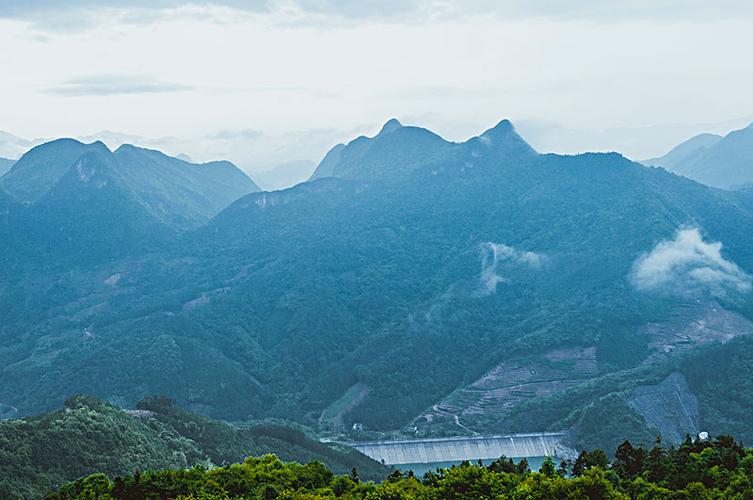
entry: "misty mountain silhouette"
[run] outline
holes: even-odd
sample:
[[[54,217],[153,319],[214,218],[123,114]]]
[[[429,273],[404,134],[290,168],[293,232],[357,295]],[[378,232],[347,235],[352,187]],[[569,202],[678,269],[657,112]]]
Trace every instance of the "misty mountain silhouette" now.
[[[676,147],[664,156],[642,162],[648,165],[660,166],[679,174],[711,186],[726,189],[733,189],[753,185],[753,124],[745,128],[731,132],[724,137],[711,134],[702,134],[692,138]]]
[[[0,352],[0,400],[27,414],[49,409],[75,391],[132,404],[147,394],[166,394],[187,407],[227,419],[279,416],[341,432],[356,421],[371,429],[391,430],[414,424],[427,434],[453,431],[456,417],[479,432],[576,428],[591,421],[607,403],[617,406],[615,422],[631,421],[635,439],[653,436],[650,426],[625,402],[631,389],[641,383],[656,383],[692,352],[718,340],[747,335],[753,312],[749,281],[753,268],[753,195],[713,189],[661,169],[644,167],[615,153],[574,155],[537,154],[506,121],[462,143],[450,142],[425,129],[389,121],[375,137],[361,137],[329,151],[310,181],[277,192],[260,192],[228,163],[192,165],[157,152],[126,146],[112,153],[101,145],[65,141],[48,146],[55,154],[33,149],[0,182],[9,195],[0,200],[0,245],[7,245],[0,277],[15,287],[0,290],[3,319],[0,332],[8,347]],[[679,239],[677,230],[692,226],[694,238]],[[614,429],[606,428],[598,439],[614,438]],[[664,336],[663,324],[670,330],[691,333]],[[715,329],[698,328],[718,317]],[[633,277],[640,263],[640,287]],[[726,412],[724,418],[748,425]]]

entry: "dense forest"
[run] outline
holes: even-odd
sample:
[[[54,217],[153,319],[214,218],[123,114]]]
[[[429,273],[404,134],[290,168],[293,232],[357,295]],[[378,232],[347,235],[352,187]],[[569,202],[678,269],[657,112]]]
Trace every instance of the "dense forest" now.
[[[391,122],[375,137],[359,137],[340,149],[314,180],[277,192],[227,193],[221,188],[239,173],[226,163],[205,169],[150,151],[64,141],[43,144],[26,154],[0,182],[0,300],[0,412],[4,417],[21,418],[58,408],[73,394],[89,394],[130,409],[148,395],[166,395],[190,411],[233,423],[285,418],[333,440],[566,430],[575,449],[614,449],[625,439],[647,447],[658,433],[674,444],[701,431],[733,435],[748,442],[753,432],[748,412],[753,368],[746,353],[753,351],[753,193],[716,190],[657,168],[648,168],[613,153],[566,156],[536,153],[507,121],[502,123],[462,143],[449,142],[427,130]],[[273,451],[283,460],[305,461],[320,457],[280,454],[279,449],[236,449],[230,457],[204,448],[199,455],[183,449],[146,467],[186,468],[207,459],[216,465]],[[55,480],[42,468],[50,486],[98,470],[84,460],[68,460]],[[31,463],[44,463],[43,452],[29,452]],[[34,419],[9,424],[25,430]],[[676,392],[689,412],[678,410]],[[193,192],[194,184],[216,188]]]
[[[272,453],[284,460],[301,462],[320,461],[337,473],[346,473],[356,466],[364,479],[381,479],[388,473],[388,468],[348,447],[322,443],[310,436],[307,430],[286,422],[267,420],[234,425],[210,419],[178,408],[167,398],[148,398],[140,402],[136,410],[125,411],[111,404],[91,397],[77,396],[67,400],[63,409],[30,418],[0,421],[0,498],[39,498],[67,482],[97,471],[113,475],[129,474],[139,469],[182,469],[198,466],[208,467],[239,462],[247,456],[257,456]]]
[[[105,474],[98,473],[65,485],[48,499],[116,498],[129,499],[166,498],[198,499],[253,498],[265,499],[278,498],[303,499],[333,498],[356,499],[490,499],[494,498],[535,499],[589,498],[594,499],[665,498],[679,499],[750,498],[753,494],[753,450],[745,449],[730,437],[720,436],[713,440],[686,440],[677,447],[664,447],[658,442],[651,448],[633,447],[627,440],[618,447],[611,463],[604,451],[582,452],[574,462],[558,464],[547,458],[539,472],[531,472],[525,459],[518,463],[503,457],[487,465],[467,463],[426,473],[421,479],[395,470],[380,484],[360,481],[357,468],[347,475],[335,475],[321,463],[313,462],[306,464],[284,463],[272,455],[246,459],[243,463],[211,469],[202,467],[180,470],[146,471],[112,480]]]

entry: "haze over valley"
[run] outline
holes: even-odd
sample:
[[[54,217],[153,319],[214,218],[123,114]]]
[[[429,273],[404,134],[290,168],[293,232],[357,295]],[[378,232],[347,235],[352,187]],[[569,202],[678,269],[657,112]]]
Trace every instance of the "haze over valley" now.
[[[577,498],[716,497],[752,496],[753,430],[753,108],[748,90],[753,74],[730,47],[749,47],[751,9],[732,1],[729,13],[700,4],[614,2],[610,7],[577,1],[568,11],[513,2],[396,2],[389,7],[328,2],[137,2],[131,6],[88,1],[0,4],[0,43],[15,49],[0,54],[0,181],[0,497],[49,498],[293,498]]]

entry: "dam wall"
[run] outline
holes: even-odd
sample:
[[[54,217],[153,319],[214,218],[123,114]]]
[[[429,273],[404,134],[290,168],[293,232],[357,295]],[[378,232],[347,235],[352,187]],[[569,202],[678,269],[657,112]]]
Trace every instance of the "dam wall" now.
[[[392,441],[384,441],[353,443],[349,445],[375,460],[390,465],[460,461],[467,460],[494,460],[503,455],[508,457],[523,458],[549,456],[561,456],[566,449],[561,442],[565,435],[564,432],[544,432],[540,433],[514,434],[506,435],[423,439]]]

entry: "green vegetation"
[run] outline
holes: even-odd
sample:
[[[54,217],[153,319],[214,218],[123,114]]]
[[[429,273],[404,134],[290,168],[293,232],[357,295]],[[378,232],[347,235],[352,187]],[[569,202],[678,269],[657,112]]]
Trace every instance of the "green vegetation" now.
[[[753,404],[753,338],[743,337],[698,353],[683,363],[681,369],[686,376],[690,387],[698,396],[702,419],[706,429],[714,429],[714,431],[737,436],[746,443],[753,443],[753,420],[750,415]]]
[[[477,139],[452,144],[422,129],[390,127],[378,140],[360,138],[343,147],[330,176],[275,193],[253,193],[239,199],[203,225],[231,196],[217,198],[213,209],[201,215],[186,207],[207,206],[166,189],[174,183],[147,175],[158,165],[180,165],[152,152],[125,149],[115,155],[93,146],[80,170],[59,164],[63,154],[26,159],[2,185],[11,197],[0,195],[0,389],[0,404],[24,416],[57,408],[72,394],[87,393],[129,408],[150,394],[162,394],[209,417],[233,421],[282,418],[308,426],[347,431],[357,421],[369,433],[411,428],[420,414],[512,359],[536,358],[543,370],[558,371],[548,386],[525,385],[518,407],[481,406],[479,419],[460,419],[471,430],[488,433],[574,429],[578,445],[611,448],[626,436],[640,444],[656,434],[622,401],[639,382],[657,383],[707,339],[676,336],[668,346],[643,331],[646,325],[673,320],[672,329],[683,330],[699,318],[684,316],[683,303],[737,314],[738,322],[717,337],[749,332],[753,294],[738,286],[719,296],[636,291],[629,279],[636,259],[685,225],[698,226],[706,242],[723,242],[723,256],[750,273],[753,269],[753,204],[741,202],[741,194],[714,190],[662,170],[642,167],[616,154],[536,155],[505,122]],[[699,425],[712,433],[743,428],[749,417],[734,406],[708,402]],[[489,242],[506,245],[535,259],[502,258],[490,269]],[[549,353],[575,348],[594,351],[583,367],[563,354],[541,363]],[[119,163],[133,156],[128,182],[119,177]],[[45,189],[37,190],[36,175],[45,175]],[[698,376],[690,386],[710,391]],[[497,276],[496,287],[488,287],[484,276]],[[369,387],[354,398],[351,387]],[[163,200],[168,213],[156,217]]]
[[[687,440],[676,448],[665,448],[657,444],[649,449],[632,446],[627,440],[617,448],[615,460],[610,464],[604,451],[582,452],[574,463],[557,466],[548,458],[539,472],[531,472],[525,460],[517,464],[503,457],[487,466],[468,463],[427,473],[421,479],[394,470],[381,484],[359,481],[359,472],[356,468],[348,475],[335,475],[318,461],[303,465],[283,462],[271,455],[246,459],[243,463],[211,469],[199,467],[186,470],[147,471],[111,479],[105,474],[97,473],[65,485],[47,498],[60,500],[101,498],[144,499],[148,498],[215,499],[245,498],[258,499],[307,499],[332,498],[355,499],[436,499],[471,500],[505,498],[516,499],[630,499],[715,499],[750,498],[753,494],[753,450],[746,450],[731,438],[722,436],[712,441]]]
[[[139,404],[140,415],[133,416],[110,404],[90,397],[78,396],[67,400],[64,409],[36,417],[0,422],[0,497],[18,495],[28,498],[39,497],[66,482],[96,471],[110,475],[124,475],[139,470],[174,468],[183,469],[198,465],[206,467],[237,462],[247,456],[273,453],[285,460],[304,462],[315,460],[325,463],[333,471],[344,474],[356,466],[364,478],[375,479],[383,477],[389,469],[352,449],[320,443],[301,430],[279,422],[256,422],[237,427],[181,410],[165,398],[148,398]]]
[[[351,387],[337,400],[322,412],[319,421],[319,426],[321,431],[329,430],[337,432],[343,432],[343,416],[354,407],[358,404],[368,395],[369,389],[366,385],[358,383]]]

